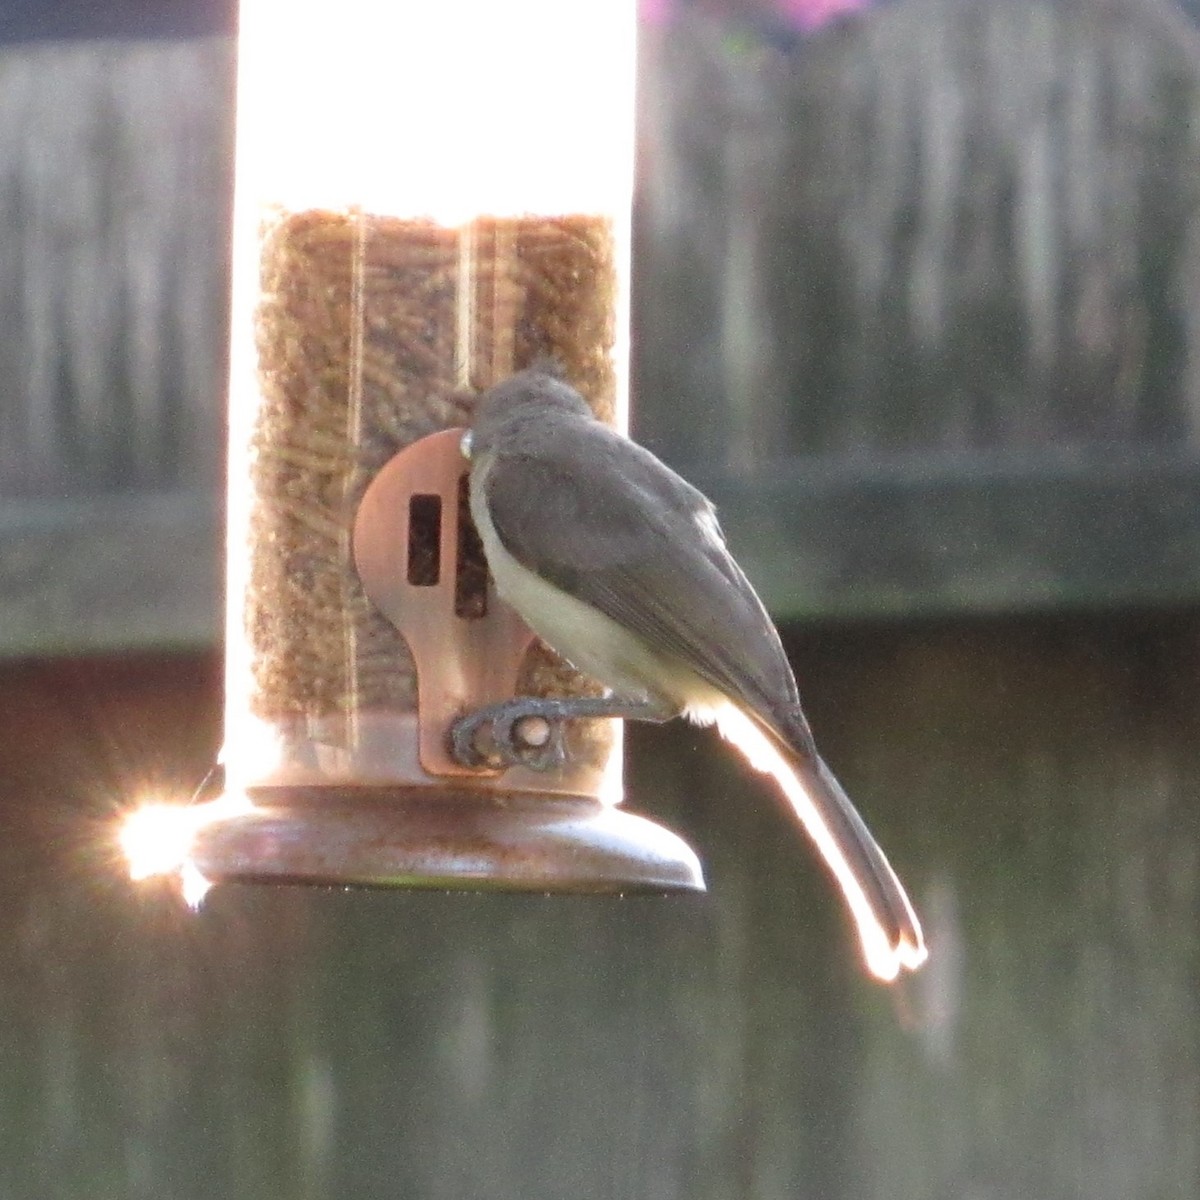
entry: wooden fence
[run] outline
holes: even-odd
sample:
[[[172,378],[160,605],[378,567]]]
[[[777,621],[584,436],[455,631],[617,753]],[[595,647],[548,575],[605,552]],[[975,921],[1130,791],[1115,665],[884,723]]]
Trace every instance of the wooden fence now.
[[[781,614],[814,616],[787,635],[818,739],[916,894],[934,949],[929,968],[896,992],[866,982],[828,882],[770,795],[705,733],[684,729],[634,731],[628,802],[684,831],[706,858],[709,897],[589,899],[219,888],[196,917],[122,879],[110,837],[117,809],[149,786],[188,788],[205,770],[219,738],[216,596],[231,46],[227,41],[28,44],[0,50],[0,380],[0,957],[0,1193],[6,1197],[496,1200],[875,1200],[1125,1200],[1200,1191],[1200,874],[1195,312],[1195,48],[1189,27],[1150,0],[898,0],[779,54],[697,14],[646,41],[639,210],[638,418],[644,437],[718,491],[732,539]]]

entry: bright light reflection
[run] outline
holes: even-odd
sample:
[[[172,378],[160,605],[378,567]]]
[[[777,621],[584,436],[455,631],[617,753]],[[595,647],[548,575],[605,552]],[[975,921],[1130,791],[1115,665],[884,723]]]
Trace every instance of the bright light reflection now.
[[[898,880],[896,885],[906,907],[914,938],[903,935],[894,943],[874,912],[863,888],[834,835],[799,777],[773,743],[745,713],[732,703],[724,701],[707,711],[691,711],[688,716],[702,724],[715,723],[720,733],[743,753],[752,767],[775,778],[785,796],[831,870],[840,887],[857,926],[864,958],[869,971],[884,983],[894,981],[902,970],[916,970],[925,962],[928,954],[920,924]]]
[[[452,226],[479,213],[621,212],[629,206],[632,182],[635,27],[633,0],[460,0],[456,3],[388,4],[373,0],[293,0],[285,6],[270,0],[241,0],[237,124],[237,179],[242,201],[280,205],[286,209],[355,207],[398,216],[428,216]]]
[[[118,835],[118,841],[129,867],[130,878],[136,881],[152,877],[177,876],[182,897],[190,908],[198,908],[211,885],[190,858],[195,838],[200,830],[216,822],[248,813],[253,807],[243,794],[223,795],[212,802],[182,806],[156,802],[143,804],[127,816]]]

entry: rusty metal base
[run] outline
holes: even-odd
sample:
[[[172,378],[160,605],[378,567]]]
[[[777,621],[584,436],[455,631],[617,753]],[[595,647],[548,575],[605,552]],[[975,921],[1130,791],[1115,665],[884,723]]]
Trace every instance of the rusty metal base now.
[[[232,880],[323,885],[592,893],[705,891],[701,866],[693,850],[677,835],[647,819],[586,798],[464,793],[432,798],[418,790],[270,788],[252,794],[255,810],[208,825],[195,837],[190,858],[197,869],[212,883]]]

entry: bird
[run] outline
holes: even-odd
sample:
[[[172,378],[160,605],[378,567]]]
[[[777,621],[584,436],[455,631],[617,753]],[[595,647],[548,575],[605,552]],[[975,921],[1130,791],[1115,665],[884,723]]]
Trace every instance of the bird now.
[[[928,956],[920,922],[899,879],[856,809],[818,752],[777,630],[752,586],[729,552],[712,502],[643,446],[599,421],[583,396],[551,367],[540,364],[517,372],[482,393],[461,445],[469,464],[469,506],[498,595],[560,656],[608,690],[606,696],[557,699],[522,697],[460,720],[453,737],[460,757],[471,757],[473,734],[489,716],[503,715],[507,732],[521,713],[548,717],[611,716],[660,722],[681,716],[699,725],[713,725],[758,770],[772,776],[832,874],[854,919],[867,970],[885,982],[918,968]]]

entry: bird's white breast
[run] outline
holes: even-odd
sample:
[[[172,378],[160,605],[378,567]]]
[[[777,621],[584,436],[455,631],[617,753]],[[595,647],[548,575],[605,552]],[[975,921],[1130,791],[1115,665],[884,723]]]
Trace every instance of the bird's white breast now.
[[[500,596],[517,611],[528,626],[576,668],[623,696],[666,699],[679,710],[687,704],[688,687],[681,676],[676,687],[669,668],[656,658],[642,640],[590,604],[571,595],[521,564],[502,544],[485,500],[485,485],[488,463],[474,464],[470,490],[470,509]],[[547,505],[546,520],[555,520],[552,503]]]

